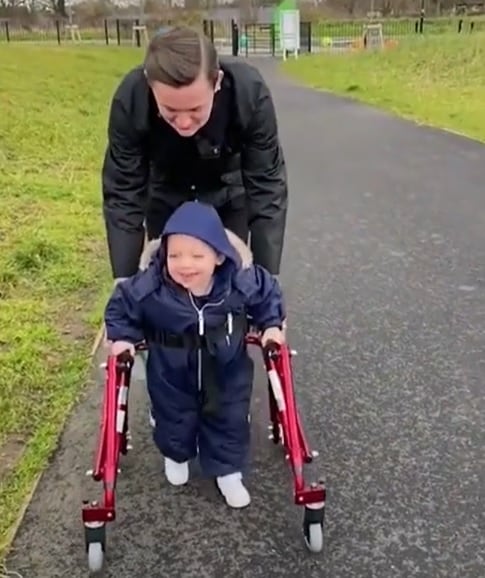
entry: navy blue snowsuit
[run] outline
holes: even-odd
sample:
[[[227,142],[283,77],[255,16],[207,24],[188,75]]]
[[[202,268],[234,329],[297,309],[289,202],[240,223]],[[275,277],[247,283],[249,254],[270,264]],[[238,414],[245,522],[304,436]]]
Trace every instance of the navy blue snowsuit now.
[[[243,471],[247,463],[250,429],[248,420],[253,377],[253,363],[248,354],[244,339],[248,314],[259,329],[282,326],[285,315],[282,295],[277,282],[266,270],[257,265],[243,268],[239,254],[229,240],[218,215],[214,208],[199,202],[188,202],[175,211],[167,223],[161,238],[161,245],[147,269],[118,284],[106,307],[105,318],[107,338],[112,341],[122,340],[135,343],[145,340],[148,348],[147,365],[147,384],[155,421],[154,440],[162,454],[178,462],[188,461],[198,454],[202,471],[208,476],[219,476]],[[175,233],[191,235],[207,243],[226,258],[223,264],[216,268],[213,287],[209,295],[203,298],[196,297],[172,281],[166,269],[165,246],[166,236]]]

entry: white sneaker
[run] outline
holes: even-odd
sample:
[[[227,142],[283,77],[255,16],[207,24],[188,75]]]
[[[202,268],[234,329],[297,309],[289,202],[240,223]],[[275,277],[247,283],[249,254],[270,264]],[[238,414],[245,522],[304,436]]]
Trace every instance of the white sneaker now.
[[[178,463],[174,461],[169,458],[165,458],[165,474],[167,479],[171,485],[178,486],[183,485],[187,483],[189,478],[189,466],[188,462]]]
[[[218,477],[216,481],[219,489],[225,499],[228,506],[232,508],[246,508],[250,503],[250,495],[242,481],[242,474],[238,472],[235,473]]]

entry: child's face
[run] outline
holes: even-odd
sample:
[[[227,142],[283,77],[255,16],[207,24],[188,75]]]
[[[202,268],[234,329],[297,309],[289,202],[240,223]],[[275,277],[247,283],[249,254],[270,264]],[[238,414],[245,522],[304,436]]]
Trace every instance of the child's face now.
[[[190,236],[179,234],[173,234],[168,237],[167,242],[167,263],[168,271],[173,280],[191,292],[196,295],[204,295],[210,290],[212,282],[212,278],[215,268],[223,262],[223,257],[219,256],[210,246],[196,238]]]

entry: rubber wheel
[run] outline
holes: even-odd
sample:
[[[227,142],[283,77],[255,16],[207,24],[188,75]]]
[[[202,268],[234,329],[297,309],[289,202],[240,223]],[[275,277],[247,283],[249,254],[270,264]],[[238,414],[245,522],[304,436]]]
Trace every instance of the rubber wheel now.
[[[320,553],[323,549],[323,528],[321,524],[317,523],[313,523],[308,525],[307,532],[305,532],[305,540],[307,547],[311,552],[316,553]]]
[[[88,549],[88,565],[90,573],[97,573],[101,571],[103,567],[104,558],[104,554],[101,542],[94,542],[89,544]]]

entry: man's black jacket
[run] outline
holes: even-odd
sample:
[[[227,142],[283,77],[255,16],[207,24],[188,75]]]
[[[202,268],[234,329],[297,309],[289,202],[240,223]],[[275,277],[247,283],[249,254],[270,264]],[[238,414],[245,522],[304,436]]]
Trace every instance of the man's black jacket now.
[[[247,195],[251,244],[255,262],[265,267],[273,274],[279,273],[287,214],[287,177],[284,157],[279,141],[276,117],[271,95],[260,73],[247,63],[235,61],[221,61],[224,78],[217,94],[209,122],[193,137],[181,137],[159,116],[156,104],[141,67],[130,70],[116,90],[111,104],[108,129],[108,142],[102,173],[103,203],[112,271],[115,278],[130,276],[136,272],[145,237],[144,222],[148,197],[159,197],[175,208],[180,202],[197,198],[219,207],[240,195]]]

